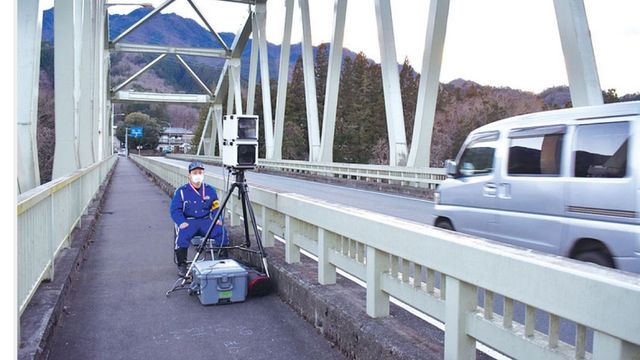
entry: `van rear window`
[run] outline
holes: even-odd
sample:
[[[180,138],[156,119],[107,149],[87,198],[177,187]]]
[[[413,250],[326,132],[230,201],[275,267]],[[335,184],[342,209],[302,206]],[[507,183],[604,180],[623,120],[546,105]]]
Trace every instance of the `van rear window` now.
[[[575,177],[621,178],[626,176],[628,151],[629,133],[629,122],[616,122],[612,123],[581,125],[577,127],[576,139],[574,153],[574,158],[575,168],[574,173]]]
[[[511,138],[508,161],[508,175],[554,176],[559,175],[562,155],[562,143],[564,134],[550,134],[538,136]]]

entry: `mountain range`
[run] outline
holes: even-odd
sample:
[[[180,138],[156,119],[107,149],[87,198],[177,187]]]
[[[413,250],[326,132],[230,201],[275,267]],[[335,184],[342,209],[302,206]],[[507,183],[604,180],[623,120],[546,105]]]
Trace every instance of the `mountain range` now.
[[[173,13],[162,13],[156,15],[120,41],[128,43],[155,45],[169,45],[177,47],[212,48],[223,48],[209,31],[192,19],[182,17]],[[139,8],[125,15],[116,14],[109,16],[109,38],[112,40],[153,10],[146,8]],[[278,70],[281,46],[267,42],[270,79],[276,79]],[[53,23],[54,17],[53,8],[44,12],[43,18],[42,41],[54,43],[54,30]],[[221,69],[224,59],[185,56],[189,63],[198,63]],[[244,79],[248,79],[250,53],[252,42],[251,37],[242,53],[241,60],[242,67],[241,75]],[[289,61],[291,71],[302,50],[301,43],[291,44]],[[230,47],[236,35],[228,32],[218,32],[221,38]],[[347,49],[343,49],[343,56],[355,57],[355,53]],[[314,57],[317,47],[313,47]]]

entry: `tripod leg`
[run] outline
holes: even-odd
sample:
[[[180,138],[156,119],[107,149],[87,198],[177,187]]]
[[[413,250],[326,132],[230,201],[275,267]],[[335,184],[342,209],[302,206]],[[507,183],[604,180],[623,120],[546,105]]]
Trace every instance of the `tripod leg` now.
[[[248,196],[248,190],[245,194],[246,204],[248,209],[257,243],[260,252],[262,257],[262,261],[263,269],[266,275],[269,276],[268,267],[266,256],[267,256],[262,243],[259,231],[258,232],[257,224],[254,211]],[[263,224],[263,230],[265,225],[267,224]],[[248,237],[248,232],[247,235]]]
[[[248,249],[250,247],[249,226],[249,219],[247,215],[247,206],[251,206],[248,200],[248,195],[245,188],[247,186],[245,185],[239,187],[239,190],[241,198],[243,215],[244,222],[245,238],[245,244]]]

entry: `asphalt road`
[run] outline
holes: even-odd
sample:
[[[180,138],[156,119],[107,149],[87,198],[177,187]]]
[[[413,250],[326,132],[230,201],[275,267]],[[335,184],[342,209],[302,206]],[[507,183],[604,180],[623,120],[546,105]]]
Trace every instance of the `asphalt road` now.
[[[101,216],[96,225],[95,235],[79,277],[74,283],[67,306],[53,333],[49,359],[223,359],[227,360],[264,359],[343,359],[341,353],[330,345],[314,328],[295,313],[275,295],[258,298],[249,298],[245,303],[203,307],[195,297],[181,290],[166,298],[165,292],[171,288],[176,278],[177,269],[173,262],[172,222],[168,210],[170,198],[146,178],[129,159],[120,158],[105,197]]]
[[[433,202],[420,198],[403,195],[368,190],[356,189],[351,187],[328,184],[290,177],[253,172],[248,171],[246,174],[247,182],[251,185],[263,186],[283,193],[295,193],[335,203],[368,210],[416,222],[430,225],[434,208]],[[570,344],[575,344],[575,324],[561,318],[560,325],[560,340]],[[546,334],[549,326],[548,314],[537,310],[535,324],[536,330]],[[522,303],[514,302],[514,321],[524,324],[525,308]],[[206,165],[206,173],[223,177],[222,166]],[[502,315],[503,298],[497,294],[494,297],[494,312]],[[157,158],[165,162],[184,166],[188,165],[188,161],[164,158]],[[588,329],[587,348],[590,352],[592,345],[592,331]],[[483,305],[483,293],[480,289],[478,296],[478,303]],[[439,287],[439,282],[435,285]]]
[[[368,210],[396,217],[421,223],[427,223],[433,211],[433,202],[421,198],[375,191],[358,189],[350,187],[323,183],[282,176],[253,172],[248,171],[245,176],[249,185],[255,185],[269,188],[284,193],[295,193],[335,203]],[[222,167],[207,164],[206,174],[222,177],[226,176],[223,172]],[[186,166],[190,162],[165,158],[156,158],[165,162]]]

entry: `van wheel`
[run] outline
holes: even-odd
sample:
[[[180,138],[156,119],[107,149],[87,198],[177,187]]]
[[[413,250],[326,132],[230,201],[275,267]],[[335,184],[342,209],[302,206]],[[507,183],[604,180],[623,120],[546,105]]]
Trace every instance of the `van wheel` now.
[[[440,220],[436,223],[436,227],[448,230],[455,231],[450,221],[446,220]]]
[[[609,255],[599,251],[586,251],[575,255],[574,259],[603,266],[605,267],[614,268],[613,260]]]

